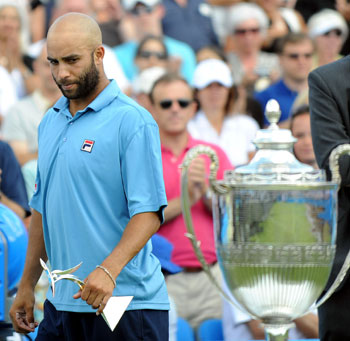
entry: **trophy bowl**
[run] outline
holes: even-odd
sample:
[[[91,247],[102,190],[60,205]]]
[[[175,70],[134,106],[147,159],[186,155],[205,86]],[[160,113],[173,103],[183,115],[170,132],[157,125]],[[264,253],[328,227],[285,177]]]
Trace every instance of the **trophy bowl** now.
[[[187,153],[182,166],[182,200],[183,214],[194,249],[204,269],[221,292],[231,303],[236,305],[225,293],[210,272],[200,249],[200,241],[196,240],[191,215],[187,185],[187,169],[192,160],[203,153],[212,159],[209,180],[212,194],[214,230],[217,256],[227,288],[240,305],[240,309],[249,314],[252,318],[261,320],[266,332],[267,340],[283,341],[288,339],[288,331],[295,319],[307,314],[326,286],[333,263],[336,248],[337,192],[339,185],[339,173],[327,182],[324,170],[316,170],[297,161],[291,151],[296,140],[288,129],[278,129],[277,123],[280,115],[279,106],[275,100],[270,100],[266,108],[266,115],[271,124],[268,128],[259,131],[254,142],[258,151],[249,164],[226,172],[223,180],[217,181],[218,160],[214,151],[208,146],[196,146]],[[350,264],[348,255],[340,274],[328,291],[318,302],[317,306],[321,304],[332,294],[343,278]],[[350,148],[346,147],[332,155],[332,162],[336,165],[340,154],[349,152]]]
[[[214,194],[214,226],[217,255],[226,284],[233,296],[252,317],[261,320],[267,331],[271,333],[275,330],[284,330],[283,335],[292,325],[292,321],[308,312],[310,308],[323,291],[329,276],[335,252],[335,220],[336,187],[333,183],[316,187],[302,186],[298,189],[286,186],[270,186],[274,188],[256,186],[236,188],[228,197]]]

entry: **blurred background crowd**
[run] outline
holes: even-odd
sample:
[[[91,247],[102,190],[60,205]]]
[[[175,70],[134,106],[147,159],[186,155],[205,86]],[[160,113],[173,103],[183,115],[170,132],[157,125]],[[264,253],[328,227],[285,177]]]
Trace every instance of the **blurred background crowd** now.
[[[307,79],[309,72],[315,68],[334,61],[349,53],[350,3],[346,0],[253,0],[249,1],[227,0],[0,0],[0,181],[1,203],[9,207],[28,225],[30,214],[28,202],[35,188],[37,149],[37,128],[47,109],[62,95],[52,78],[45,48],[45,38],[49,25],[60,15],[70,12],[80,12],[94,17],[101,27],[105,49],[104,69],[108,77],[116,80],[120,88],[153,114],[162,131],[169,133],[159,115],[166,110],[188,111],[185,121],[187,130],[193,138],[219,146],[226,154],[229,166],[236,167],[248,163],[256,153],[253,141],[257,130],[268,125],[263,113],[267,101],[273,97],[279,102],[281,109],[280,127],[290,128],[298,140],[294,148],[295,155],[300,161],[316,167],[311,140]],[[192,321],[180,307],[179,315],[190,322],[194,329],[202,320]],[[191,90],[182,89],[177,78],[163,77],[170,74],[180,76]],[[184,92],[177,101],[169,100],[174,91]],[[212,307],[220,314],[201,318],[221,318],[221,306]],[[251,337],[261,337],[261,332],[246,324],[252,331]],[[162,77],[164,87],[155,91],[154,84]],[[166,87],[173,83],[177,86],[167,94]],[[234,322],[226,322],[228,336]],[[184,273],[188,267],[180,261],[175,266],[182,266]],[[193,305],[198,311],[203,310],[198,302]],[[180,301],[174,296],[175,305],[181,307]],[[179,252],[175,241],[174,252]],[[40,308],[37,313],[40,320]]]

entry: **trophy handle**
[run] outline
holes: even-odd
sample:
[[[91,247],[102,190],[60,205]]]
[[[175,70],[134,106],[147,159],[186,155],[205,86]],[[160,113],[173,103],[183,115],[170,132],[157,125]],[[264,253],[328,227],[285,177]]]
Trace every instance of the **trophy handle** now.
[[[209,181],[211,190],[219,194],[224,194],[228,192],[228,188],[217,183],[217,172],[219,165],[218,157],[215,151],[210,147],[203,145],[197,145],[189,150],[186,155],[181,166],[182,170],[181,187],[181,194],[182,210],[185,223],[187,230],[186,236],[189,238],[195,253],[205,272],[214,286],[216,287],[222,296],[238,309],[245,312],[222,288],[212,273],[208,264],[205,259],[200,247],[200,243],[197,239],[194,231],[192,218],[190,201],[188,189],[188,168],[191,162],[200,155],[206,155],[211,159]]]
[[[338,183],[338,189],[340,188],[341,180],[339,169],[339,160],[340,156],[345,155],[350,155],[350,144],[342,144],[333,149],[330,155],[329,160],[329,165],[331,172],[332,177],[332,181]],[[323,304],[335,291],[339,286],[342,282],[346,274],[350,267],[350,249],[345,259],[341,269],[333,283],[326,293],[316,304],[316,308]]]

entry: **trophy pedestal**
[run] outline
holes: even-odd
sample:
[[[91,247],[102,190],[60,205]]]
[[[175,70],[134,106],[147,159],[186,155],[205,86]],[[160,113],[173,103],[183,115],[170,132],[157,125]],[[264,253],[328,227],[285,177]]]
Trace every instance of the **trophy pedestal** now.
[[[288,341],[288,332],[290,328],[294,327],[294,323],[284,324],[280,324],[280,323],[275,325],[273,324],[264,324],[265,331],[266,335],[266,340],[269,341]]]

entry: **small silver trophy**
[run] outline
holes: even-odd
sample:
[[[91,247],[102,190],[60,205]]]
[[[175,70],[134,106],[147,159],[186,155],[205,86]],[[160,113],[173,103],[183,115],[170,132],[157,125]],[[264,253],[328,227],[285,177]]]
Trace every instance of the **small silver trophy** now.
[[[101,315],[111,330],[113,331],[118,323],[123,314],[133,297],[134,296],[112,296],[108,301]],[[45,271],[49,279],[52,291],[52,295],[55,296],[55,283],[61,280],[68,280],[72,281],[78,285],[81,290],[84,288],[85,283],[80,279],[74,275],[71,274],[76,271],[82,264],[82,262],[75,266],[71,268],[64,270],[55,270],[51,271],[46,264],[41,258],[40,263],[42,267]]]
[[[337,168],[339,155],[350,152],[350,145],[338,147],[331,155],[330,162],[333,175],[332,181],[326,181],[325,171],[314,169],[297,161],[291,151],[296,140],[288,129],[280,129],[277,125],[280,115],[279,104],[274,100],[270,100],[266,107],[266,116],[270,123],[269,128],[260,130],[254,142],[258,150],[251,162],[247,165],[225,173],[224,180],[217,181],[218,158],[214,150],[206,146],[197,146],[191,149],[186,156],[182,166],[182,204],[189,237],[203,268],[224,296],[230,300],[210,272],[210,268],[205,262],[193,229],[189,200],[187,171],[191,161],[203,153],[211,158],[211,164],[209,180],[213,198],[214,231],[217,255],[226,285],[243,310],[253,318],[261,320],[265,328],[267,341],[284,341],[288,339],[288,330],[293,324],[293,320],[306,314],[325,288],[332,267],[335,251],[337,208],[337,192],[340,181],[339,172]],[[328,291],[317,304],[318,307],[333,293],[344,277],[349,267],[350,259],[349,254],[338,277]]]

